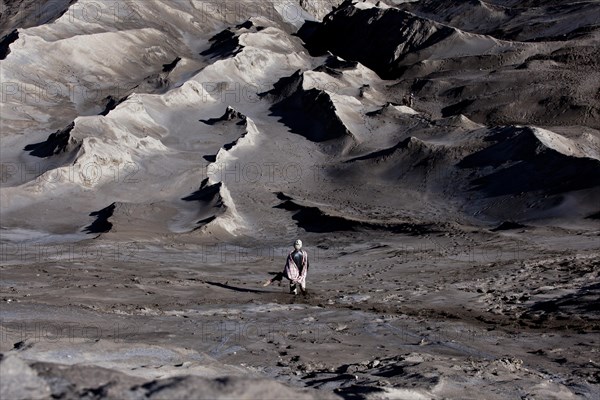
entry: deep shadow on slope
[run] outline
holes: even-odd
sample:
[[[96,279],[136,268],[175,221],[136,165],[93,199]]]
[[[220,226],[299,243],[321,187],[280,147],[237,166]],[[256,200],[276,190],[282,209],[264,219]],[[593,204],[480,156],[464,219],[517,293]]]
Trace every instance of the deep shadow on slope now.
[[[292,219],[296,221],[298,226],[308,232],[323,233],[345,231],[374,230],[401,234],[420,235],[437,231],[433,224],[401,223],[390,223],[367,221],[363,221],[339,216],[329,215],[317,207],[306,206],[294,201],[293,199],[280,192],[276,195],[283,202],[273,208],[278,208],[293,212]]]
[[[130,96],[125,96],[119,99],[116,98],[111,95],[110,95],[106,97],[106,102],[107,100],[104,110],[98,115],[106,116],[120,104],[127,100]]]
[[[237,145],[240,139],[244,138],[248,133],[248,124],[247,117],[233,108],[233,107],[228,106],[222,116],[216,118],[202,119],[200,121],[208,125],[215,126],[226,126],[229,128],[233,124],[240,129],[228,129],[229,132],[233,133],[238,130],[245,128],[236,138],[222,145],[222,149],[229,151]],[[216,161],[218,153],[216,154],[210,154],[202,156],[204,159],[212,163]]]
[[[317,26],[309,24],[297,33],[304,41],[312,55],[321,55],[329,51],[343,59],[357,61],[372,69],[385,79],[393,79],[401,73],[400,63],[406,55],[426,48],[447,38],[454,33],[453,29],[413,15],[404,11],[394,8],[382,9],[376,7],[364,10],[356,8],[349,2],[345,2],[341,7],[326,16],[322,24]]]
[[[113,228],[113,224],[107,220],[112,216],[116,207],[114,202],[108,206],[98,211],[88,214],[91,216],[96,216],[96,220],[90,225],[83,229],[87,233],[103,233],[108,232]]]
[[[0,60],[4,60],[6,57],[10,52],[10,44],[11,44],[17,40],[19,36],[18,32],[15,28],[15,30],[1,38],[0,41]]]
[[[568,40],[580,37],[598,28],[598,18],[591,17],[594,12],[598,13],[598,3],[591,1],[562,1],[558,2],[544,1],[527,1],[499,2],[475,0],[450,0],[442,2],[435,0],[423,0],[399,4],[396,6],[421,17],[431,19],[437,22],[453,26],[465,31],[492,36],[503,40],[526,41],[551,41]]]
[[[246,122],[247,117],[233,108],[228,106],[222,116],[215,118],[204,119],[200,121],[208,125],[215,125],[219,123],[226,123],[230,121],[235,121],[235,125],[247,125],[247,120]]]
[[[199,202],[199,207],[195,229],[198,229],[206,225],[214,220],[220,215],[224,213],[226,209],[223,199],[220,193],[222,183],[218,182],[213,184],[208,183],[209,179],[205,178],[202,182],[200,187],[198,190],[187,196],[182,198],[182,200],[192,202]]]
[[[496,130],[490,137],[505,135],[503,139],[488,147],[464,158],[457,166],[464,168],[474,169],[480,171],[494,169],[484,175],[472,180],[473,190],[479,190],[485,192],[489,196],[497,196],[539,191],[548,194],[564,193],[598,186],[597,178],[600,174],[600,161],[592,158],[571,156],[563,154],[542,144],[530,128],[507,128]]]
[[[51,1],[29,0],[5,0],[1,9],[0,18],[0,37],[16,29],[22,29],[42,25],[53,22],[62,16],[76,0],[55,0]]]
[[[241,45],[239,41],[239,34],[242,29],[250,30],[251,29],[255,32],[262,31],[263,27],[254,25],[254,23],[250,20],[248,20],[235,26],[224,29],[209,39],[211,44],[209,48],[201,52],[200,55],[206,56],[210,56],[211,59],[216,58],[225,58],[234,57],[243,50],[244,46]]]
[[[271,107],[271,115],[279,117],[279,121],[290,128],[291,132],[303,136],[307,139],[319,144],[325,152],[338,155],[350,151],[356,144],[356,140],[353,134],[338,115],[336,107],[331,96],[327,91],[314,88],[308,89],[303,88],[304,75],[298,70],[292,76],[282,78],[274,84],[274,89],[258,95],[274,103]]]
[[[233,57],[242,51],[243,47],[239,43],[239,39],[231,29],[227,28],[209,39],[211,45],[208,49],[201,52],[200,55],[209,56],[212,58],[222,58]]]
[[[531,306],[525,315],[525,317],[541,313],[548,314],[567,313],[571,315],[586,316],[596,319],[600,319],[600,288],[600,283],[593,283],[579,289],[577,292],[559,297],[554,299],[537,302]]]
[[[277,101],[271,108],[272,115],[280,117],[280,121],[292,129],[292,132],[299,134],[314,142],[324,142],[329,140],[347,137],[352,139],[352,134],[337,115],[335,107],[328,93],[314,88],[307,90],[302,89],[303,75],[297,70],[292,76],[283,78],[274,84],[274,89],[259,95]]]
[[[349,61],[358,61],[377,72],[383,79],[400,79],[388,100],[398,102],[409,93],[414,94],[418,109],[423,109],[434,115],[450,116],[462,113],[474,121],[491,125],[521,124],[549,125],[581,125],[600,128],[600,103],[592,79],[600,68],[597,45],[578,33],[563,37],[552,46],[542,43],[532,43],[541,38],[533,37],[530,42],[501,42],[491,36],[467,33],[453,26],[449,26],[394,8],[378,8],[360,9],[347,2],[328,15],[321,24],[310,22],[297,33],[305,42],[312,55],[321,55],[330,52]],[[563,12],[568,13],[577,11],[579,6],[573,5],[574,11],[567,7]],[[541,23],[552,27],[555,21]]]
[[[74,122],[70,123],[64,130],[59,130],[49,135],[46,141],[33,144],[26,145],[23,150],[30,152],[30,155],[42,158],[46,158],[65,151],[68,145],[70,137],[70,133],[74,127]]]

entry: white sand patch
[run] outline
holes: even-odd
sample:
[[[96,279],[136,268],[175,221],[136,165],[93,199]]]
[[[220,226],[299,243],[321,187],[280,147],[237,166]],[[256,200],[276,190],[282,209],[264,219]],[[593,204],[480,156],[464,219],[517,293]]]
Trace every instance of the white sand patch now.
[[[537,139],[545,146],[560,153],[568,156],[593,158],[595,159],[600,160],[600,149],[592,147],[591,143],[583,141],[578,142],[548,130],[536,127],[534,128],[534,133]]]

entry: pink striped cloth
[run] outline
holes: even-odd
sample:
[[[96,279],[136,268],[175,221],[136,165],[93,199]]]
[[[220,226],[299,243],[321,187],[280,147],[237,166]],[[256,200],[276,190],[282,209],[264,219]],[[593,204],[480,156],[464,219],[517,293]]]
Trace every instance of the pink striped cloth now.
[[[300,250],[302,254],[302,274],[293,259],[292,254],[295,250],[292,250],[288,255],[284,271],[287,278],[289,279],[294,283],[299,283],[303,288],[305,284],[307,272],[308,256],[306,251]]]

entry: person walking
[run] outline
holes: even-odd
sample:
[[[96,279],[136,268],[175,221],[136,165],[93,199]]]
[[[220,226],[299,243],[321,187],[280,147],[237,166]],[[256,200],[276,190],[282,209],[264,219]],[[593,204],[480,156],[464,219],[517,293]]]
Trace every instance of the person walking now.
[[[308,254],[302,247],[303,245],[301,240],[297,239],[293,244],[294,249],[289,252],[287,257],[285,266],[283,271],[267,281],[263,286],[267,286],[276,281],[280,281],[284,277],[290,281],[290,293],[297,295],[299,288],[303,295],[307,295],[306,284],[306,279],[309,266]]]

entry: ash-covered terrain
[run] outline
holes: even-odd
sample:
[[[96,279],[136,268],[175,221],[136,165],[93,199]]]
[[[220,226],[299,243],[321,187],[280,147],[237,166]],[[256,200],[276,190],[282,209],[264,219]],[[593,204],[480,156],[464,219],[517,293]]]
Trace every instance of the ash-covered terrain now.
[[[599,1],[475,0],[300,1],[67,0],[1,0],[0,5],[0,246],[0,399],[342,398],[347,399],[597,399],[600,392],[600,67],[600,5]],[[296,238],[301,238],[310,259],[307,296],[289,294],[287,284],[261,287],[266,278],[281,270]]]

